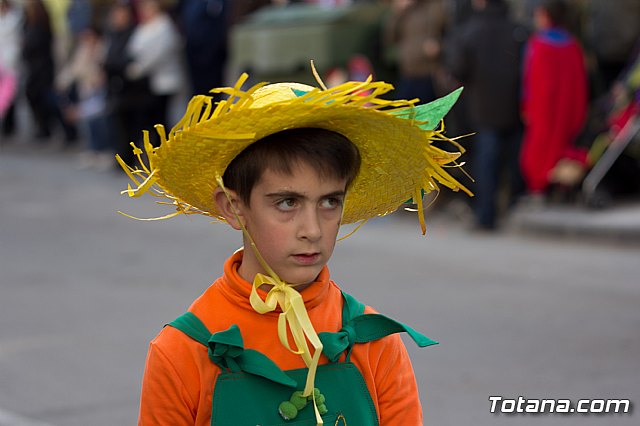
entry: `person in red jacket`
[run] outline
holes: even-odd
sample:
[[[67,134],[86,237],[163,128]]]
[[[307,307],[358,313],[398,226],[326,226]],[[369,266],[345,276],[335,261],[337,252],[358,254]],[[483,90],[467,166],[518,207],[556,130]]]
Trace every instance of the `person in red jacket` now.
[[[184,118],[167,134],[157,125],[161,145],[154,149],[147,134],[145,146],[148,162],[135,169],[118,160],[137,186],[123,192],[135,197],[151,190],[177,209],[170,215],[199,214],[220,219],[241,233],[244,246],[225,262],[223,274],[191,306],[186,313],[167,325],[150,344],[142,386],[139,425],[223,425],[290,424],[413,425],[424,424],[414,373],[404,344],[396,333],[405,331],[421,348],[436,343],[408,327],[382,315],[345,293],[330,277],[327,262],[331,258],[341,224],[358,222],[391,212],[411,197],[420,208],[423,192],[437,188],[438,183],[468,192],[444,168],[459,156],[431,145],[432,140],[447,140],[437,126],[458,97],[459,90],[433,104],[415,106],[413,101],[389,101],[379,97],[392,88],[384,82],[350,81],[328,90],[295,83],[259,84],[244,91],[240,88],[248,77],[245,73],[234,87],[215,90],[230,97],[214,105],[210,96],[198,95],[191,100]],[[134,150],[140,160],[143,150]]]
[[[581,131],[586,120],[588,108],[588,80],[583,51],[579,43],[564,27],[567,10],[566,4],[561,0],[545,0],[534,10],[534,20],[537,31],[528,41],[525,54],[523,73],[522,112],[525,129],[521,153],[521,168],[529,194],[543,194],[548,187],[550,174],[558,161],[570,152],[577,137]]]

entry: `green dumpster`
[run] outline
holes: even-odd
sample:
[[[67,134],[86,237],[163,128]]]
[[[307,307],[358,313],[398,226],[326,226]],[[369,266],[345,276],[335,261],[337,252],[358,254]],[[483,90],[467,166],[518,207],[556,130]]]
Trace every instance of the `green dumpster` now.
[[[329,69],[337,67],[345,68],[349,60],[356,55],[364,55],[375,67],[379,52],[381,25],[388,7],[384,5],[373,3],[357,3],[330,8],[311,4],[295,4],[284,7],[280,6],[267,6],[248,16],[246,20],[232,28],[230,36],[230,57],[229,70],[233,78],[243,72],[249,72],[252,81],[295,81],[315,83],[309,68],[311,59],[321,76]]]

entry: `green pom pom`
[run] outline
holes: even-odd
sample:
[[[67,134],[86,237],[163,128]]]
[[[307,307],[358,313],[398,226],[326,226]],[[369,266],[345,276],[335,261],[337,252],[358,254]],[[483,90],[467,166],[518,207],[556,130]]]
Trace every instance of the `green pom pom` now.
[[[297,415],[298,414],[298,410],[294,404],[293,404],[289,401],[285,401],[280,404],[279,409],[279,413],[281,417],[285,420],[290,420],[294,419]]]
[[[322,415],[326,414],[328,411],[328,410],[325,404],[318,404],[317,409],[318,407],[318,412]]]
[[[320,394],[320,395],[316,397],[316,403],[318,406],[324,404],[325,404],[325,398],[323,394]]]
[[[309,395],[307,398],[310,402],[313,398],[314,395],[315,397],[316,401],[321,394],[319,389],[318,388],[314,388],[313,393],[313,395]]]
[[[295,406],[298,411],[302,410],[307,404],[307,398],[303,396],[303,392],[301,391],[297,391],[292,394],[292,395],[290,399],[290,402]]]

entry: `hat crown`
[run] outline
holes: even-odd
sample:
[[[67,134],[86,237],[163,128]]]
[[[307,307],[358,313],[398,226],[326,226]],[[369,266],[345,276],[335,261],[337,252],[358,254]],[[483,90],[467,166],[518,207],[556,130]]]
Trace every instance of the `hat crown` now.
[[[294,91],[308,92],[315,89],[311,86],[299,83],[288,82],[286,83],[275,83],[264,86],[255,91],[251,97],[252,101],[250,108],[261,108],[270,104],[289,101],[297,97],[296,93]]]

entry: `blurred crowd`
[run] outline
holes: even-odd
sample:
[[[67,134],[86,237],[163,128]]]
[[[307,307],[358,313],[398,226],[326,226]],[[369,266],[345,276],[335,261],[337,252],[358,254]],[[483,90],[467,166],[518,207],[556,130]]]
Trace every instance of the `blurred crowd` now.
[[[360,3],[385,5],[378,38],[370,41],[381,51],[378,58],[364,58],[357,53],[344,70],[329,69],[323,76],[329,86],[345,79],[361,79],[372,74],[390,79],[396,89],[392,96],[429,102],[462,85],[465,93],[450,115],[448,134],[475,133],[462,142],[469,150],[475,220],[478,228],[495,229],[500,217],[522,196],[545,197],[553,190],[574,187],[597,159],[597,154],[638,111],[640,31],[640,0],[127,0],[0,0],[0,128],[4,141],[17,132],[16,107],[23,101],[30,113],[32,128],[23,130],[37,143],[47,143],[54,136],[82,149],[78,166],[108,170],[114,167],[114,153],[133,163],[131,141],[140,146],[143,129],[152,129],[155,124],[173,125],[172,105],[235,80],[229,73],[230,31],[252,13],[266,6],[288,7],[294,3],[315,3],[323,7],[346,7]],[[622,170],[615,189],[640,180],[633,165]],[[151,144],[158,143],[151,131]]]
[[[580,194],[580,184],[606,148],[637,115],[640,103],[640,25],[640,2],[633,0],[608,1],[600,0],[390,0],[393,12],[387,26],[386,45],[397,46],[398,86],[404,97],[417,97],[426,101],[442,95],[460,86],[466,87],[463,96],[446,122],[455,129],[447,134],[474,134],[460,141],[468,150],[468,169],[474,180],[470,186],[476,195],[470,202],[476,229],[493,230],[517,202],[534,208],[555,199],[574,202]],[[640,194],[640,152],[624,152],[599,186],[601,191],[617,195]]]

